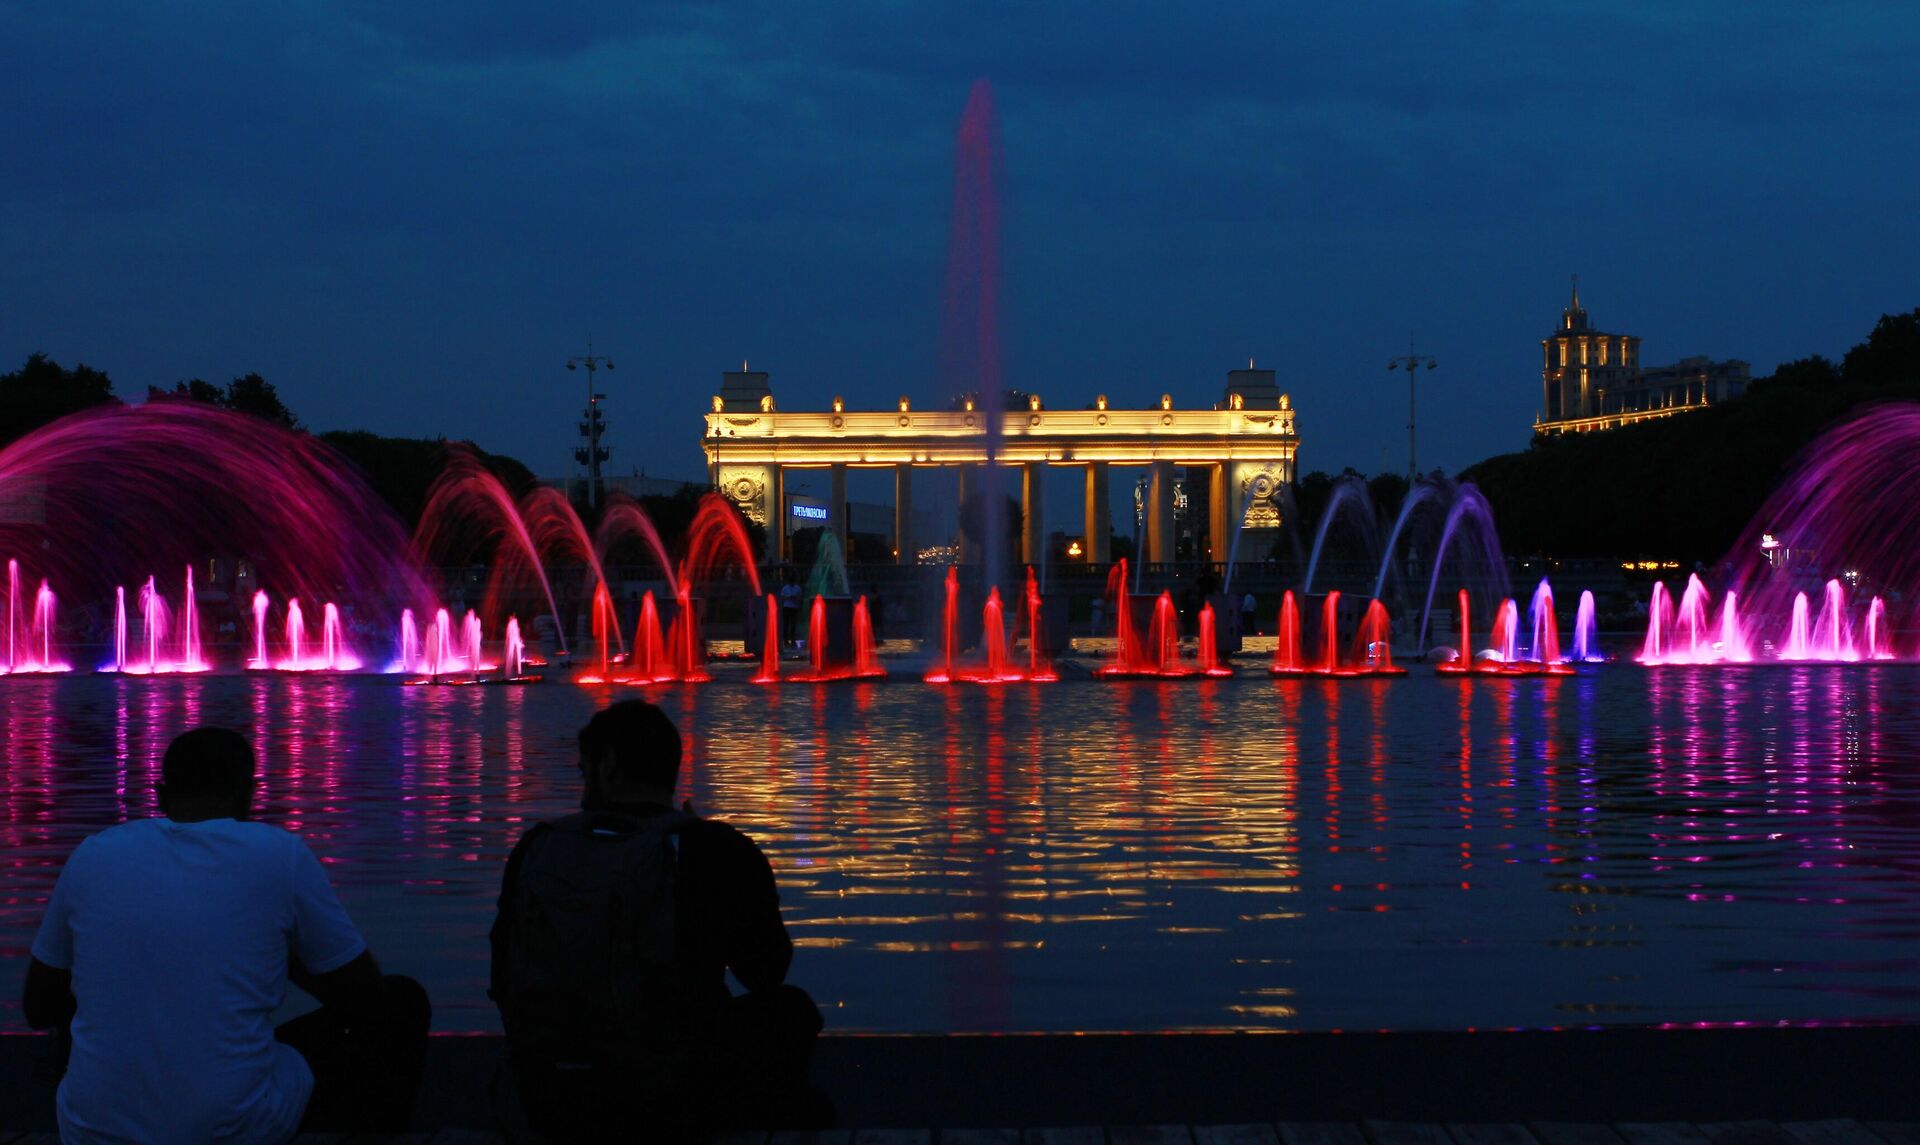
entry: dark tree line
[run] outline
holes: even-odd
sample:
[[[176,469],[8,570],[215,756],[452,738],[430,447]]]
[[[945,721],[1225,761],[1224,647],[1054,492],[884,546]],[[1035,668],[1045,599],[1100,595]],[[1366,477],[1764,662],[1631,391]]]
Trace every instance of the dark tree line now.
[[[67,368],[36,352],[17,370],[0,375],[0,448],[64,416],[103,406],[121,404],[106,373],[82,364]],[[441,440],[390,438],[359,430],[322,433],[319,438],[345,457],[409,525],[416,524],[430,486],[445,462],[447,443]],[[255,372],[237,377],[223,387],[198,378],[182,381],[170,388],[148,387],[147,401],[195,401],[258,418],[291,431],[302,432],[298,418],[283,402],[272,383]],[[480,459],[516,496],[536,483],[531,470],[513,458],[479,452]]]
[[[1771,377],[1756,380],[1745,397],[1699,411],[1602,432],[1538,440],[1527,451],[1489,458],[1460,474],[1477,483],[1493,508],[1508,553],[1565,556],[1635,557],[1711,562],[1723,557],[1804,448],[1865,401],[1920,400],[1920,311],[1882,317],[1867,338],[1835,363],[1818,355],[1781,365]]]

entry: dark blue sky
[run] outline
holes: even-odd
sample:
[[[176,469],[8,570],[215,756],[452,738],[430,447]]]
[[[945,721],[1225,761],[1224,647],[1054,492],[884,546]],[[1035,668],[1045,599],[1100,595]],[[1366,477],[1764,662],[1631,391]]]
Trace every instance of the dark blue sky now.
[[[486,0],[153,4],[0,0],[0,365],[37,350],[110,370],[123,395],[186,377],[265,373],[310,426],[470,438],[550,473],[566,472],[581,378],[560,368],[592,338],[620,364],[609,385],[614,469],[697,476],[699,418],[723,368],[751,358],[790,407],[940,398],[940,304],[955,126],[974,77],[994,82],[1005,154],[1005,378],[1055,403],[1215,400],[1227,369],[1251,356],[1277,367],[1300,412],[1303,468],[1403,468],[1405,386],[1383,366],[1413,336],[1442,362],[1423,392],[1422,462],[1453,468],[1524,445],[1539,401],[1539,355],[1576,271],[1596,324],[1642,337],[1650,364],[1698,353],[1748,358],[1758,374],[1793,356],[1844,351],[1883,313],[1920,305],[1915,109],[1920,107],[1920,5],[1858,2],[1606,3],[1599,0],[1336,4],[966,3],[501,4]]]

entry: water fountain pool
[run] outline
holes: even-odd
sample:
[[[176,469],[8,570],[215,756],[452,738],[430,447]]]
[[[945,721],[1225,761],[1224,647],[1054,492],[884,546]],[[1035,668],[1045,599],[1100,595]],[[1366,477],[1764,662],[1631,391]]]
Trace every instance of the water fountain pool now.
[[[692,732],[681,797],[749,832],[769,850],[798,952],[794,969],[841,1031],[1471,1028],[1920,1020],[1919,833],[1920,674],[1907,665],[1862,662],[1722,673],[1614,671],[1565,677],[1362,680],[1066,680],[1049,687],[756,687],[752,665],[716,665],[709,685],[410,689],[376,676],[260,673],[141,678],[77,675],[11,678],[0,730],[10,780],[0,795],[0,843],[11,860],[0,915],[0,974],[13,980],[59,863],[81,836],[128,815],[148,814],[160,752],[174,731],[205,721],[247,728],[263,750],[262,818],[294,828],[318,851],[385,963],[427,982],[441,1031],[491,1030],[485,937],[507,848],[528,822],[565,813],[578,792],[571,736],[598,703],[626,694],[654,697]]]

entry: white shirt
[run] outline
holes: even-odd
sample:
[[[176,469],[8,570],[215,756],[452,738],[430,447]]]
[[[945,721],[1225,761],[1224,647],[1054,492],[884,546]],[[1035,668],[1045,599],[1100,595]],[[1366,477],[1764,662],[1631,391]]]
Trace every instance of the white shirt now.
[[[70,969],[77,1004],[71,1060],[56,1101],[63,1142],[285,1142],[295,1134],[313,1086],[312,1072],[297,1051],[274,1041],[272,1016],[285,997],[290,954],[315,975],[338,969],[367,949],[314,855],[298,837],[276,827],[226,818],[184,824],[151,818],[127,822],[88,838],[75,850],[60,875],[31,953],[55,969]]]

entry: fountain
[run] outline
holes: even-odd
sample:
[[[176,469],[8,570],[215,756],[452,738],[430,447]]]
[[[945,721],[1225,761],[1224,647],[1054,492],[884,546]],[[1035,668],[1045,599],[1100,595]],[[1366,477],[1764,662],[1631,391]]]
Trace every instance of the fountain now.
[[[1761,617],[1757,622],[1746,617],[1739,592],[1730,589],[1724,594],[1717,622],[1710,622],[1711,596],[1700,576],[1691,576],[1676,609],[1664,584],[1656,582],[1651,592],[1648,623],[1639,661],[1650,666],[1691,666],[1753,663],[1760,659],[1747,634],[1755,627],[1773,625],[1778,637],[1771,642],[1777,660],[1800,663],[1846,663],[1894,658],[1884,599],[1876,594],[1868,600],[1858,629],[1841,580],[1831,579],[1824,584],[1817,611],[1805,590],[1794,591],[1784,620]]]
[[[1896,633],[1889,624],[1886,600],[1912,599],[1920,589],[1920,551],[1909,541],[1920,522],[1920,499],[1906,494],[1909,476],[1920,459],[1920,404],[1875,402],[1819,437],[1803,451],[1722,560],[1712,567],[1723,596],[1718,633],[1707,647],[1694,646],[1673,631],[1665,585],[1654,585],[1640,661],[1647,665],[1732,664],[1773,661],[1834,664],[1889,660],[1897,657]]]
[[[1559,656],[1558,620],[1553,616],[1551,589],[1543,579],[1534,596],[1534,644],[1524,656],[1519,645],[1521,625],[1517,603],[1511,598],[1503,598],[1497,607],[1487,647],[1476,654],[1473,649],[1470,594],[1465,588],[1458,590],[1459,646],[1452,657],[1436,665],[1436,671],[1442,675],[1527,676],[1572,674],[1574,668]]]
[[[962,661],[958,569],[950,565],[945,578],[941,628],[942,641],[940,661],[923,676],[924,682],[940,684],[963,683],[991,684],[1052,682],[1058,678],[1046,654],[1041,624],[1041,599],[1034,570],[1029,566],[1020,614],[1026,622],[1028,649],[1025,666],[1016,662],[1012,650],[1005,608],[997,586],[990,588],[982,609],[980,663]]]
[[[1276,646],[1274,660],[1270,670],[1273,675],[1295,675],[1304,674],[1306,670],[1302,660],[1299,607],[1295,595],[1290,589],[1283,593],[1282,601],[1276,624]]]
[[[57,599],[46,579],[40,580],[30,608],[25,606],[22,596],[22,579],[19,561],[10,559],[7,564],[8,580],[6,662],[0,669],[0,675],[59,673],[70,671],[70,665],[58,658],[54,650],[54,641],[57,628]]]
[[[1595,598],[1590,590],[1583,590],[1580,596],[1576,616],[1573,658],[1577,663],[1599,663],[1607,660],[1599,646]],[[1731,597],[1728,604],[1729,612],[1732,608]]]
[[[753,680],[757,683],[777,683],[780,679],[780,635],[779,602],[776,594],[768,592],[765,596],[765,614],[763,638],[763,647],[759,670]]]

